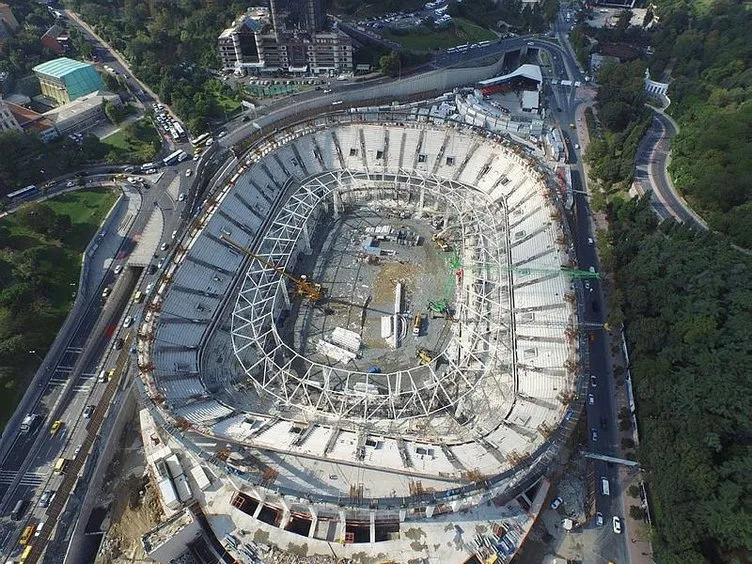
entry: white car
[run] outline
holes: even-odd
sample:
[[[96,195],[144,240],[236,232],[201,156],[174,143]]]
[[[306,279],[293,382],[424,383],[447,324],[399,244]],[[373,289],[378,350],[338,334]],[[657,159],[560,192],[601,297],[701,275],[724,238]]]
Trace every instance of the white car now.
[[[114,267],[113,271],[115,275],[117,275],[121,273],[123,269],[123,267],[122,265],[118,265]]]
[[[588,394],[588,404],[592,406],[595,405],[595,398],[594,394]]]
[[[71,180],[67,182],[66,185],[67,188],[71,188],[76,186],[76,182],[72,180]]]
[[[604,524],[604,518],[602,513],[601,512],[597,512],[595,518],[595,525],[598,527],[602,527]]]
[[[166,242],[165,242],[161,244],[160,249],[163,251],[167,250],[169,246],[170,245]]]
[[[186,198],[185,194],[184,193],[180,193],[182,194],[179,194],[178,201],[183,202]]]
[[[127,328],[131,326],[133,324],[134,320],[135,319],[131,316],[127,316],[124,321],[123,324],[123,328]]]
[[[190,177],[192,174],[192,168],[191,170],[190,168],[186,170],[185,175],[186,177]]]
[[[622,532],[622,524],[620,518],[616,516],[614,516],[612,520],[612,525],[614,533],[619,534]]]
[[[192,160],[194,161],[198,161],[201,157],[201,155],[199,154],[194,154]]]
[[[589,246],[591,246],[595,243],[594,242],[593,238],[589,237],[588,237],[587,241]]]

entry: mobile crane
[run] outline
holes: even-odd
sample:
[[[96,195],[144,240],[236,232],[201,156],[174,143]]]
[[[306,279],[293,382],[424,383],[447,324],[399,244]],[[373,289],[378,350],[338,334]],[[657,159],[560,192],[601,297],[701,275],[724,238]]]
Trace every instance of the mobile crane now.
[[[246,255],[257,260],[264,266],[273,270],[291,281],[295,289],[295,293],[304,297],[314,303],[321,301],[325,296],[325,290],[321,284],[312,282],[308,280],[291,275],[283,268],[275,265],[223,234],[219,237],[225,242]]]

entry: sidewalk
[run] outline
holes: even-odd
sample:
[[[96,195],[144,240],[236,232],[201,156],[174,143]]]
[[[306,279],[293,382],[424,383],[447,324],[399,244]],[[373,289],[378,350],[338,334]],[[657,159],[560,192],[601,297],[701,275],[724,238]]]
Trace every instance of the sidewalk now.
[[[630,564],[650,564],[654,560],[647,527],[643,522],[632,519],[629,514],[629,506],[634,505],[641,506],[641,500],[629,497],[628,492],[630,485],[638,485],[642,479],[639,471],[621,466],[619,470],[619,483],[621,487],[619,501],[622,508],[622,518],[626,535],[630,541],[626,542]],[[604,330],[603,334],[606,350],[607,373],[614,377],[614,405],[617,411],[612,414],[612,421],[618,426],[618,411],[620,407],[629,405],[623,372],[618,377],[614,372],[619,366],[622,370],[626,368],[621,346],[621,333],[610,333]],[[594,105],[594,101],[578,105],[576,111],[576,128],[581,147],[581,155],[586,151],[590,141],[585,115],[586,109]],[[608,299],[612,290],[612,280],[604,278],[601,285],[603,296],[603,309],[607,319],[609,314]],[[591,221],[596,231],[607,231],[608,224],[604,213],[592,212]],[[624,455],[621,443],[622,439],[633,439],[632,430],[620,431],[617,426],[615,452],[619,457]],[[587,192],[589,167],[583,159],[583,186]]]

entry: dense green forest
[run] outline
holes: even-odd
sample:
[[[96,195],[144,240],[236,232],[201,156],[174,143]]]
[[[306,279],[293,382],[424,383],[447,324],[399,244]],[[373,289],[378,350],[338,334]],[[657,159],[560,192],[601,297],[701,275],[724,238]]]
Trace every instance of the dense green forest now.
[[[95,28],[97,32],[127,58],[135,74],[148,84],[151,89],[181,117],[193,134],[202,132],[210,119],[224,117],[227,99],[237,96],[213,75],[210,69],[218,69],[220,65],[217,46],[217,38],[221,30],[226,27],[248,7],[248,2],[234,1],[215,2],[210,0],[128,0],[114,2],[110,0],[66,0],[65,4]]]
[[[595,206],[599,208],[604,200],[603,196],[627,190],[634,179],[636,151],[642,138],[650,123],[651,111],[645,106],[646,96],[643,87],[645,64],[638,60],[630,63],[605,65],[599,71],[597,77],[599,88],[596,98],[597,120],[589,120],[591,139],[585,155],[586,160],[591,167],[590,176],[598,188]]]
[[[732,249],[723,237],[709,232],[696,232],[669,222],[656,229],[656,219],[646,200],[624,201],[616,197],[608,206],[613,261],[626,319],[626,333],[631,355],[641,437],[639,457],[647,473],[655,526],[654,545],[657,561],[666,564],[743,561],[752,553],[752,376],[752,344],[748,336],[752,330],[752,258]]]
[[[71,306],[79,278],[81,255],[103,218],[114,202],[116,196],[109,190],[100,189],[76,192],[62,196],[43,204],[32,204],[0,220],[0,391],[0,427],[15,409],[18,400],[25,390],[25,384],[34,372],[56,335]]]
[[[673,141],[671,171],[677,185],[688,200],[709,223],[711,227],[729,235],[735,242],[752,249],[752,231],[748,227],[752,222],[752,137],[749,133],[752,129],[752,43],[750,33],[752,26],[752,12],[747,4],[722,0],[690,4],[682,0],[656,0],[659,23],[652,39],[656,52],[650,62],[651,74],[658,79],[665,73],[671,77],[669,95],[672,101],[668,111],[679,123],[682,132]]]
[[[103,159],[112,149],[92,135],[86,135],[80,145],[67,137],[60,138],[45,145],[34,133],[0,132],[0,172],[0,197],[24,186],[78,170],[90,162]]]

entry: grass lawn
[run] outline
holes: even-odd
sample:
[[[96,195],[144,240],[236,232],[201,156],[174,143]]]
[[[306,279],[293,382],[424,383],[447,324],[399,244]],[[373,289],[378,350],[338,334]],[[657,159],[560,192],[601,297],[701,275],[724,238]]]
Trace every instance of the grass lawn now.
[[[215,96],[219,105],[229,114],[237,110],[241,105],[240,103],[233,99],[223,95],[219,93],[214,93]]]
[[[126,125],[117,132],[103,139],[103,143],[110,146],[115,154],[113,161],[137,163],[150,162],[161,146],[161,140],[154,127],[148,119],[142,119]]]
[[[433,29],[423,26],[410,29],[408,33],[402,34],[389,30],[384,32],[384,38],[398,42],[405,48],[416,51],[428,51],[434,49],[447,48],[468,43],[471,44],[497,38],[492,32],[462,18],[456,18],[448,25]]]
[[[38,367],[71,308],[79,279],[82,253],[119,195],[109,189],[91,189],[69,193],[45,202],[56,214],[69,216],[72,225],[59,240],[49,238],[21,224],[18,214],[11,214],[0,220],[0,229],[6,234],[0,242],[1,282],[7,297],[0,307],[0,340],[4,341],[9,350],[0,350],[0,427],[12,415],[31,378]],[[35,264],[45,265],[43,272],[27,271]],[[35,274],[43,280],[34,283]],[[27,284],[36,284],[26,291]],[[33,253],[34,259],[29,258],[27,253]],[[36,350],[34,355],[29,354],[28,350]]]

